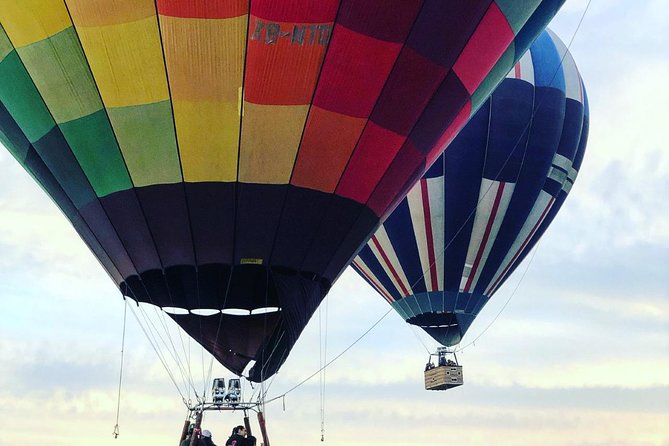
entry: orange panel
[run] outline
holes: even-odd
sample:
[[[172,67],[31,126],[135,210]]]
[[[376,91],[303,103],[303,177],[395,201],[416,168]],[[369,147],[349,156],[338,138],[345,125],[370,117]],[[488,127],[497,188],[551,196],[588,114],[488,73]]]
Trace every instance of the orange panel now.
[[[366,119],[352,117],[312,106],[291,182],[294,185],[318,190],[329,193],[334,191],[352,152],[366,123]]]
[[[252,16],[249,27],[248,51],[246,65],[245,100],[257,104],[298,105],[310,103],[317,78],[332,28],[332,24],[305,24],[268,22]]]
[[[156,16],[155,3],[151,0],[67,0],[66,2],[74,23],[78,26],[94,27],[125,23],[143,19],[152,16]]]

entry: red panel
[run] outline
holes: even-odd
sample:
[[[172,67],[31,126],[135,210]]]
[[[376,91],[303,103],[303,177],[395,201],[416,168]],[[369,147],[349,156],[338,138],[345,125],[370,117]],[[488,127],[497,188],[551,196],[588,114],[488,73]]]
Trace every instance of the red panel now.
[[[306,25],[269,22],[251,15],[250,22],[244,93],[246,101],[258,104],[297,105],[310,103],[331,32],[332,24]]]
[[[515,37],[513,31],[506,18],[497,5],[493,2],[456,62],[453,69],[467,89],[471,95],[487,75]]]
[[[368,117],[383,87],[401,48],[400,44],[381,41],[352,31],[336,24],[328,53],[325,61],[314,100],[314,104],[322,108],[351,116],[362,117]]]
[[[336,190],[337,195],[347,197],[361,203],[365,203],[390,164],[405,140],[405,137],[383,128],[369,121],[353,154],[339,185]]]
[[[330,193],[334,191],[366,123],[366,119],[347,116],[321,109],[313,105],[311,109],[291,180],[291,184]]]
[[[444,132],[431,150],[427,155],[426,166],[431,166],[434,162],[443,152],[445,147],[450,144],[469,119],[472,111],[472,107],[471,100],[468,100],[453,121]]]
[[[167,16],[190,18],[200,18],[219,19],[237,17],[244,15],[248,13],[248,0],[157,0],[157,6],[159,14]]]
[[[425,154],[420,152],[411,142],[407,140],[382,178],[367,204],[370,209],[377,215],[382,216],[388,213],[390,207],[394,208],[400,202],[422,175],[425,169]]]
[[[325,23],[334,21],[339,5],[339,0],[284,0],[280,1],[274,0],[253,0],[251,13],[256,16],[265,20],[280,22],[313,23]]]
[[[405,47],[401,52],[370,118],[376,123],[399,134],[408,135],[442,81],[445,77],[447,70],[443,67],[431,61],[410,48]]]

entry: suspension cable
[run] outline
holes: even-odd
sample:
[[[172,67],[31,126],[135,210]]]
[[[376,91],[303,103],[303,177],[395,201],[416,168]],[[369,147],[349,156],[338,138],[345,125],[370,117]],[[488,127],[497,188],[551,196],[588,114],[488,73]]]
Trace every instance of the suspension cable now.
[[[315,376],[320,373],[321,370],[326,368],[332,364],[354,346],[376,327],[393,309],[391,307],[371,326],[363,333],[351,344],[329,361],[325,365],[315,372],[291,388],[287,391],[277,396],[265,401],[265,404],[282,398],[289,393],[298,388],[304,384]]]
[[[127,311],[128,303],[126,298],[124,298],[123,326],[122,335],[120,355],[120,364],[119,379],[117,400],[116,423],[114,427],[113,434],[115,439],[119,437],[120,432],[119,431],[120,406],[121,396],[122,382],[124,359],[124,355],[125,337],[126,331]]]

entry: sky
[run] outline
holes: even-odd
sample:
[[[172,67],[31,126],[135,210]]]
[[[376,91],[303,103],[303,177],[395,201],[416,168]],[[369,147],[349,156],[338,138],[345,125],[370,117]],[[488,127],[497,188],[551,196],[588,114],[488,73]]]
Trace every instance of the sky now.
[[[502,445],[669,446],[669,201],[669,148],[666,139],[669,97],[669,4],[664,0],[593,0],[570,48],[588,90],[591,114],[590,135],[584,163],[568,200],[535,251],[485,307],[463,341],[458,358],[464,369],[465,385],[445,392],[428,392],[423,389],[423,367],[435,342],[407,326],[389,306],[351,270],[344,273],[311,321],[281,371],[267,388],[268,397],[280,396],[318,370],[323,356],[330,360],[349,347],[377,321],[376,326],[325,370],[323,388],[318,375],[265,407],[272,445],[405,446],[416,444]],[[58,210],[5,150],[0,153],[0,445],[160,445],[177,443],[186,412],[180,395],[133,315],[149,309],[128,309],[118,439],[114,439],[124,314],[124,303],[115,287]],[[588,1],[568,0],[550,27],[568,44]],[[231,427],[241,422],[241,413],[206,413],[203,426],[213,431],[215,443],[224,444]],[[208,360],[191,344],[191,356],[197,388],[208,387]],[[214,363],[211,377],[233,376]],[[321,443],[321,396],[324,392],[324,442]]]

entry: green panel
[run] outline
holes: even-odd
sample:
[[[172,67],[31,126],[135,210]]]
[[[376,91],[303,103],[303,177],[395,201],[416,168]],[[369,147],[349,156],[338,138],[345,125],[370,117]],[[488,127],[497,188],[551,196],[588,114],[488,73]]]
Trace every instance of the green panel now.
[[[21,62],[17,54],[13,51],[0,62],[0,99],[14,119],[30,141],[34,142],[38,140],[53,128],[55,124],[40,95]]]
[[[57,123],[67,122],[93,113],[103,108],[98,92],[74,29],[70,27],[46,39],[18,49],[17,50],[33,80]]]
[[[108,109],[109,116],[133,182],[135,186],[141,186],[181,182],[182,178],[175,138],[175,134],[170,101],[162,101],[152,104]]]
[[[13,51],[14,48],[4,30],[0,26],[0,61],[2,61],[9,53]]]
[[[420,293],[420,294],[413,295],[415,299],[420,308],[421,314],[430,313],[432,312],[431,302],[428,293]]]
[[[399,313],[402,318],[406,321],[409,317],[404,309],[402,305],[399,301],[396,301],[391,304],[397,313]]]
[[[515,45],[513,41],[486,77],[476,90],[472,96],[472,110],[470,116],[473,116],[479,108],[492,93],[514,66],[515,50]]]
[[[125,165],[105,111],[101,110],[93,114],[60,125],[61,130],[98,197],[102,197],[118,191],[130,189],[132,185]]]
[[[541,0],[496,0],[495,2],[507,19],[515,35],[517,35],[519,31],[541,2]]]

